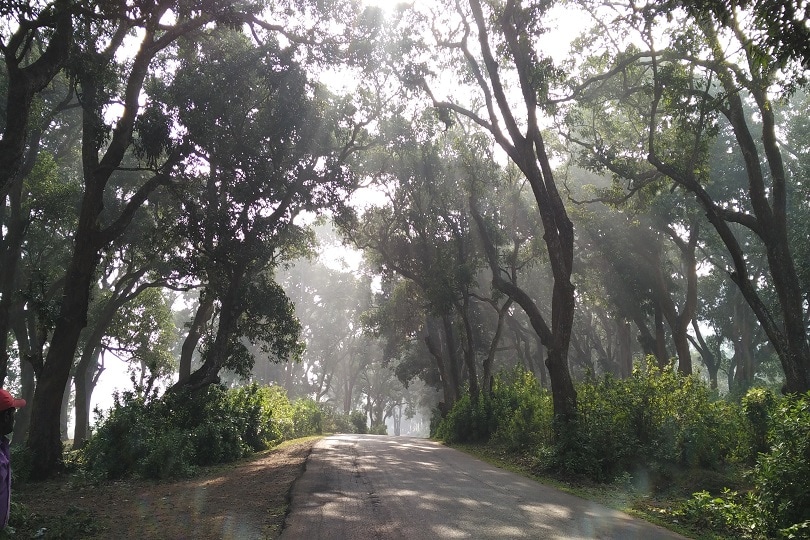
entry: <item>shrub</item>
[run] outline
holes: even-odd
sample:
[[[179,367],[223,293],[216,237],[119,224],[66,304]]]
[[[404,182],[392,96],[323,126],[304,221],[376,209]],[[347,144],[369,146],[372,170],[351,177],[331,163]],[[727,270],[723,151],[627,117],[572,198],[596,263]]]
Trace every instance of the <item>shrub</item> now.
[[[449,444],[472,441],[482,441],[487,439],[477,436],[483,430],[476,427],[482,423],[487,423],[485,419],[480,418],[469,394],[465,394],[456,402],[446,416],[441,421],[436,431],[436,436]]]
[[[332,407],[325,404],[320,404],[321,409],[322,427],[322,431],[326,433],[356,433],[356,428],[352,422],[352,418],[350,414],[341,413],[337,411]]]
[[[360,411],[353,411],[350,416],[351,423],[354,427],[355,433],[365,434],[368,430],[366,420],[366,416],[364,412]]]
[[[740,445],[745,443],[745,429],[739,409],[730,404],[716,399],[706,384],[694,377],[681,375],[670,369],[661,370],[651,360],[647,364],[636,368],[628,379],[620,380],[607,376],[600,380],[583,383],[578,387],[579,413],[576,428],[578,432],[569,448],[579,448],[585,462],[590,455],[596,463],[580,463],[594,479],[602,481],[609,480],[623,472],[631,472],[640,465],[655,469],[673,465],[716,468],[730,460]]]
[[[767,452],[760,454],[751,475],[754,486],[752,491],[743,496],[727,490],[721,496],[713,497],[704,492],[697,493],[682,508],[681,513],[688,522],[700,527],[711,528],[719,532],[747,538],[810,538],[810,428],[810,393],[800,396],[787,396],[779,400],[757,391],[751,391],[746,412],[746,416],[761,426],[767,424]],[[769,410],[771,415],[763,417],[760,412]],[[747,413],[756,410],[752,416]]]
[[[761,526],[753,518],[749,510],[751,498],[726,489],[721,496],[714,497],[706,491],[697,492],[676,511],[677,516],[696,529],[705,531],[710,530],[744,538],[760,537],[756,530]]]
[[[495,378],[491,393],[481,394],[475,403],[468,394],[463,395],[453,406],[444,418],[440,418],[437,411],[431,421],[431,434],[449,443],[466,442],[484,442],[493,440],[514,450],[527,449],[539,444],[551,442],[551,425],[552,411],[550,395],[540,388],[534,375],[519,368],[509,376],[502,374]]]
[[[322,433],[322,414],[318,405],[314,400],[307,398],[303,398],[295,401],[293,405],[293,433],[295,437],[300,437]]]
[[[755,490],[756,509],[766,516],[773,532],[810,521],[810,392],[800,396],[785,396],[774,411],[768,436],[769,452],[760,455],[752,474]]]
[[[502,375],[496,378],[491,396],[491,411],[488,415],[488,430],[496,441],[503,443],[512,450],[526,449],[540,445],[553,443],[552,423],[553,419],[553,407],[550,393],[541,389],[535,376],[523,370],[517,370],[511,381]]]
[[[577,387],[579,409],[576,422],[555,426],[552,396],[541,388],[533,374],[518,370],[509,377],[498,375],[491,395],[482,395],[476,403],[467,395],[462,396],[435,428],[435,436],[449,443],[459,442],[496,441],[512,450],[533,451],[539,458],[542,466],[569,475],[584,476],[597,481],[610,481],[621,474],[637,472],[639,468],[661,471],[673,466],[717,468],[734,458],[748,442],[745,422],[739,407],[718,399],[705,383],[694,377],[681,375],[670,369],[660,370],[652,359],[635,369],[629,378],[622,380],[609,376],[580,383]]]
[[[83,451],[86,468],[93,474],[109,478],[117,478],[131,474],[152,478],[185,477],[194,474],[196,467],[232,461],[286,439],[320,432],[321,412],[312,400],[300,400],[292,405],[283,389],[276,387],[261,387],[255,384],[231,390],[213,386],[192,394],[170,394],[148,402],[129,393],[116,397],[114,405],[105,418],[102,414],[97,431]]]
[[[772,391],[766,388],[751,388],[741,400],[742,410],[748,422],[751,432],[751,440],[748,458],[755,459],[759,453],[768,451],[767,437],[769,426],[769,421],[775,407],[776,399]]]
[[[47,516],[41,516],[31,511],[24,505],[10,501],[9,527],[0,531],[0,540],[14,538],[43,538],[65,540],[77,540],[97,536],[100,529],[91,512],[87,510],[68,505],[61,515]]]

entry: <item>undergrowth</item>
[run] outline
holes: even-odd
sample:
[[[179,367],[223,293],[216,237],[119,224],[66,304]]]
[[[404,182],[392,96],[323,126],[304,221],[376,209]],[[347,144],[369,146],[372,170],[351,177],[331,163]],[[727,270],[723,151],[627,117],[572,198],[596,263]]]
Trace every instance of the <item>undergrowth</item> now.
[[[579,412],[576,421],[565,425],[555,424],[550,393],[540,388],[532,375],[522,372],[500,376],[491,393],[472,401],[469,395],[462,397],[443,419],[433,422],[434,436],[450,444],[472,443],[516,464],[524,473],[548,477],[598,492],[608,486],[612,497],[627,501],[625,508],[665,524],[682,526],[708,538],[810,538],[810,395],[778,397],[765,388],[752,389],[739,401],[721,399],[701,381],[648,363],[624,380],[608,377],[586,381],[577,386]]]

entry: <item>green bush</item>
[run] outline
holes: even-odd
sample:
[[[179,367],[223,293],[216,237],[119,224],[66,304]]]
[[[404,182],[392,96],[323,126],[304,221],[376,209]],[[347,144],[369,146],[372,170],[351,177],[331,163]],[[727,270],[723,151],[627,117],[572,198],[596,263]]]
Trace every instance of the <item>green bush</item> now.
[[[552,410],[550,394],[541,389],[534,375],[519,369],[509,376],[503,375],[496,376],[491,393],[481,394],[475,403],[468,394],[463,395],[454,405],[444,418],[431,420],[432,435],[449,443],[496,441],[514,450],[525,449],[551,441],[551,428]]]
[[[718,532],[745,538],[810,538],[810,393],[799,396],[788,396],[778,399],[755,389],[748,392],[751,398],[742,400],[747,418],[755,425],[754,430],[767,426],[767,452],[760,453],[750,477],[754,489],[744,495],[726,490],[721,496],[713,497],[705,492],[696,493],[683,507],[680,512],[686,522],[698,527],[711,529]]]
[[[810,521],[810,392],[800,396],[785,396],[774,410],[768,435],[769,452],[760,455],[752,474],[755,490],[756,511],[766,516],[772,532]]]
[[[352,418],[350,414],[342,413],[337,411],[332,407],[326,404],[320,404],[321,416],[322,432],[327,433],[356,433],[356,428],[352,422]]]
[[[747,443],[746,424],[739,407],[718,399],[705,383],[694,377],[683,376],[670,369],[661,371],[652,360],[635,369],[629,378],[622,380],[609,376],[577,384],[579,415],[574,423],[555,427],[551,394],[541,388],[533,374],[519,370],[508,377],[501,375],[497,378],[491,394],[482,395],[475,404],[468,395],[462,396],[435,428],[435,436],[449,443],[460,442],[495,441],[512,450],[531,451],[539,458],[541,466],[571,475],[584,476],[597,481],[610,481],[623,474],[636,472],[639,468],[660,470],[675,466],[688,467],[719,468],[732,459]]]
[[[350,420],[354,428],[354,432],[357,433],[364,434],[368,431],[365,412],[359,411],[353,411],[350,416]]]
[[[701,491],[694,494],[692,498],[684,503],[676,513],[679,518],[696,529],[706,531],[715,531],[743,538],[757,538],[762,536],[757,531],[761,526],[753,517],[750,512],[750,497],[726,489],[721,496],[714,497],[706,491]]]
[[[576,429],[580,432],[575,438],[576,444],[569,444],[567,448],[579,448],[586,464],[580,463],[595,480],[607,481],[624,472],[633,472],[639,465],[654,469],[672,466],[717,468],[731,460],[738,448],[746,443],[744,423],[739,409],[733,405],[717,399],[705,383],[694,377],[681,375],[669,369],[661,370],[651,361],[644,365],[636,368],[628,379],[620,380],[607,376],[600,380],[583,383],[578,386],[579,411]],[[597,462],[588,462],[588,455]]]
[[[457,401],[439,425],[436,432],[436,436],[449,444],[468,442],[488,441],[489,431],[489,420],[484,413],[485,407],[480,406],[483,399],[488,401],[487,397],[481,398],[474,404],[469,394],[465,394]]]
[[[322,413],[317,403],[313,400],[309,398],[303,398],[295,401],[293,405],[293,432],[295,437],[301,437],[316,434],[320,434],[323,432],[322,425]]]
[[[42,516],[32,512],[24,505],[12,501],[10,505],[9,523],[7,528],[0,530],[0,540],[19,538],[43,538],[59,540],[77,540],[95,536],[100,532],[99,527],[90,511],[68,505],[60,516]]]
[[[524,449],[553,443],[552,423],[553,419],[553,407],[550,393],[541,389],[535,376],[528,372],[520,370],[514,373],[513,381],[501,376],[496,378],[491,396],[491,411],[488,415],[488,430],[494,439],[513,450]]]
[[[751,388],[741,400],[742,409],[745,416],[748,421],[751,432],[751,441],[747,458],[754,460],[759,453],[767,452],[768,448],[767,438],[771,416],[775,407],[776,398],[771,390],[764,388]]]
[[[100,418],[97,430],[82,453],[85,467],[92,474],[108,478],[117,478],[132,474],[151,478],[184,477],[194,474],[197,467],[232,461],[286,439],[320,432],[321,412],[312,400],[300,400],[292,405],[283,389],[276,387],[261,387],[255,384],[230,390],[215,386],[190,394],[170,394],[148,402],[129,393],[116,397],[114,405],[106,415]]]

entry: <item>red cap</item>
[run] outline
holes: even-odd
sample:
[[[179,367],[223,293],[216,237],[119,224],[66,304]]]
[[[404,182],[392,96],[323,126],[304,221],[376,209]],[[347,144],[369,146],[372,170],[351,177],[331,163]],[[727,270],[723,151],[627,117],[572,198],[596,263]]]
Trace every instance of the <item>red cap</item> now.
[[[23,399],[15,399],[8,391],[4,389],[0,389],[0,411],[4,411],[10,408],[15,408],[15,409],[23,407],[26,405],[26,401]]]

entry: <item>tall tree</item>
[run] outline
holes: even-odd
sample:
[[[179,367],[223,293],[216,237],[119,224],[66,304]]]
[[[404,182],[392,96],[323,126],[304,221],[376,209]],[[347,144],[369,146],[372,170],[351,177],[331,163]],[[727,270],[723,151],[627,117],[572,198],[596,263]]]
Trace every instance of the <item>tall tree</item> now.
[[[621,40],[612,42],[628,48],[594,56],[595,62],[585,63],[582,76],[573,86],[573,95],[589,103],[591,114],[573,119],[586,147],[600,162],[617,166],[618,176],[629,180],[631,191],[662,175],[694,198],[725,247],[725,268],[762,325],[781,361],[787,392],[804,392],[810,389],[810,346],[796,256],[796,240],[791,238],[792,220],[787,195],[796,181],[785,166],[777,125],[778,96],[799,81],[791,72],[780,70],[780,62],[752,45],[751,37],[756,34],[755,21],[744,12],[732,12],[725,24],[729,32],[706,17],[685,18],[669,23],[656,16],[655,6],[638,7],[627,5],[616,20],[622,33],[630,30],[623,21],[629,21],[639,32],[635,46]],[[709,159],[712,139],[722,133],[725,138],[727,151],[739,160],[742,183],[733,190],[718,189],[712,183],[718,172]],[[636,115],[624,117],[640,136],[632,146],[617,143],[609,126],[616,121],[605,117],[609,111],[629,111],[629,104]],[[756,254],[760,248],[766,257],[768,272],[767,280],[757,280]],[[599,39],[600,48],[608,41]],[[604,24],[601,36],[607,38]],[[667,39],[668,47],[658,44]],[[738,226],[748,231],[741,235]],[[725,46],[728,40],[736,47]]]
[[[468,118],[487,132],[525,176],[531,187],[543,225],[543,233],[553,277],[552,307],[550,317],[535,317],[535,328],[547,351],[546,365],[550,375],[555,415],[563,424],[576,418],[576,394],[568,367],[568,355],[575,307],[574,288],[571,279],[573,262],[574,230],[556,183],[550,158],[542,132],[542,120],[548,92],[557,73],[552,62],[536,49],[532,36],[543,32],[543,15],[550,6],[548,2],[521,2],[514,0],[496,3],[483,3],[479,0],[464,2],[450,2],[442,6],[448,19],[444,20],[435,12],[429,23],[434,32],[435,46],[453,57],[448,62],[461,68],[456,80],[476,98],[465,104],[457,100],[464,93],[453,91],[452,96],[444,99],[432,85],[426,68],[415,72],[409,79],[428,91],[436,108],[448,117],[452,113]],[[501,291],[510,296],[524,309],[531,309],[527,302],[513,290],[505,288]],[[516,83],[516,93],[510,93],[507,83],[513,79]]]
[[[74,35],[75,45],[70,62],[70,72],[74,75],[82,105],[82,166],[84,190],[80,206],[78,223],[73,239],[73,254],[68,265],[60,310],[43,368],[39,374],[31,408],[32,421],[27,445],[32,454],[33,476],[42,478],[50,476],[58,470],[62,459],[62,448],[59,436],[59,411],[81,332],[86,323],[91,288],[101,251],[123,233],[136,212],[158,186],[169,183],[182,157],[176,149],[158,163],[159,153],[147,157],[147,165],[133,172],[120,170],[131,148],[146,79],[156,56],[180,37],[220,18],[225,20],[232,11],[229,3],[196,6],[176,5],[168,1],[131,8],[108,4],[94,6],[96,12],[88,13]],[[126,37],[136,28],[140,30],[140,47],[130,59],[124,51]],[[111,133],[105,121],[105,112],[115,101],[124,105]],[[115,214],[103,211],[116,194],[120,194],[125,201]],[[166,15],[171,12],[178,17],[175,24],[166,25]],[[159,145],[162,141],[147,135],[146,139]]]
[[[295,47],[283,47],[269,39],[257,48],[243,32],[233,31],[186,45],[180,51],[180,70],[168,90],[172,94],[177,122],[184,129],[183,142],[193,148],[196,161],[205,165],[205,172],[191,177],[176,193],[185,211],[178,222],[188,245],[188,253],[205,288],[201,309],[208,309],[206,302],[213,301],[216,324],[199,369],[179,380],[173,391],[199,388],[217,381],[220,370],[226,367],[246,375],[252,366],[240,338],[263,342],[277,359],[295,358],[299,352],[298,323],[293,316],[291,303],[274,279],[274,268],[312,249],[311,231],[293,221],[303,212],[321,213],[328,209],[339,212],[356,182],[347,162],[363,138],[363,126],[353,118],[353,109],[310,81],[304,67],[295,61]],[[226,83],[231,87],[232,99],[222,99],[215,91]],[[219,67],[215,72],[204,69],[213,63]],[[236,364],[237,359],[248,360],[248,364]]]

